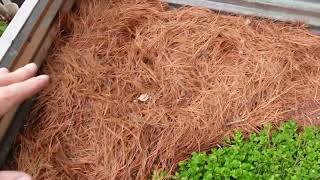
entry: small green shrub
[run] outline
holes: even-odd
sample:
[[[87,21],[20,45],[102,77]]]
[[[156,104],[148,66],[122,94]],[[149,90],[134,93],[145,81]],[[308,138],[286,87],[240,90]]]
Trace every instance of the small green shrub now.
[[[287,122],[276,131],[271,131],[271,126],[267,126],[261,131],[259,135],[252,133],[248,139],[244,139],[243,134],[237,131],[233,140],[226,140],[228,145],[223,148],[213,149],[211,153],[193,153],[191,159],[184,161],[179,164],[179,171],[175,174],[175,179],[187,180],[190,179],[194,180],[201,179],[207,180],[216,179],[291,179],[295,180],[302,179],[320,179],[320,132],[318,128],[310,127],[305,129],[300,133],[297,132],[297,124],[293,122]]]
[[[7,27],[7,23],[5,23],[5,22],[0,20],[0,37],[2,35]]]

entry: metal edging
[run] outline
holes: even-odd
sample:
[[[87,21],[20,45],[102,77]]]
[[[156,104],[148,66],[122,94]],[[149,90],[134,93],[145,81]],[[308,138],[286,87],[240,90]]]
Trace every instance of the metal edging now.
[[[29,114],[29,110],[32,106],[34,104],[35,100],[36,99],[32,98],[23,103],[19,108],[17,112],[14,117],[14,119],[11,123],[7,130],[7,131],[0,142],[0,168],[6,161],[8,155],[16,138],[16,135],[20,132],[23,127],[23,124],[25,124],[25,117]]]
[[[39,21],[42,17],[43,13],[53,1],[45,0],[40,0],[25,23],[22,29],[14,40],[9,48],[3,57],[0,62],[0,67],[6,67],[10,70],[13,65],[15,60],[21,51],[29,40],[30,36],[35,35],[31,32],[33,32],[34,28]],[[50,23],[52,22],[47,22]]]
[[[21,30],[17,35],[16,38],[4,56],[0,63],[0,67],[17,68],[26,63],[24,59],[27,58],[27,62],[36,62],[40,66],[58,30],[58,21],[54,21],[59,13],[63,14],[69,12],[76,0],[45,0],[39,0],[39,4],[34,9]],[[16,135],[18,134],[25,123],[26,117],[28,115],[31,108],[34,103],[34,98],[31,98],[12,110],[4,119],[11,121],[7,126],[4,134],[0,134],[0,167],[4,164],[7,157],[15,140]],[[20,37],[24,42],[18,41]],[[37,36],[36,32],[42,34]],[[3,128],[0,122],[0,128]],[[12,51],[17,53],[12,53]]]
[[[320,27],[320,11],[318,11],[320,8],[320,2],[312,1],[300,0],[292,1],[286,0],[286,2],[279,1],[273,0],[162,0],[175,7],[182,6],[193,6],[207,8],[218,11],[221,11],[229,13],[238,14],[268,18],[276,20],[294,22],[302,22],[307,24],[313,27]]]

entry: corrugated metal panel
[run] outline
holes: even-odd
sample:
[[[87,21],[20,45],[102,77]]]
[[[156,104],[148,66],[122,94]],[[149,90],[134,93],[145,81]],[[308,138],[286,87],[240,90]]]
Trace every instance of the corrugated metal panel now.
[[[303,22],[311,26],[320,27],[320,0],[163,0],[173,5],[187,5],[208,8],[214,10],[227,12],[231,13],[262,17],[271,18],[277,20],[295,22]]]

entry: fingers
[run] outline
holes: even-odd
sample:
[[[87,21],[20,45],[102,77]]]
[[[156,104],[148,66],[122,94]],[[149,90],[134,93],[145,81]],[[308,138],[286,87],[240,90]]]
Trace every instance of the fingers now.
[[[11,84],[20,82],[28,79],[34,76],[37,72],[37,67],[35,63],[30,63],[32,64],[28,64],[25,66],[16,70],[16,71],[9,73],[9,71],[5,68],[3,69],[2,67],[0,70],[0,86],[6,86]]]
[[[28,98],[34,95],[44,88],[49,82],[49,76],[45,75],[41,75],[41,76],[31,78],[27,80],[10,85],[4,87],[0,87],[0,106],[1,104],[0,112],[0,116],[7,112],[8,110],[21,103]]]
[[[1,171],[0,174],[0,179],[3,180],[32,180],[32,178],[28,175],[22,172],[6,171]]]
[[[7,68],[6,68],[0,68],[0,76],[4,75],[10,72],[9,71]]]

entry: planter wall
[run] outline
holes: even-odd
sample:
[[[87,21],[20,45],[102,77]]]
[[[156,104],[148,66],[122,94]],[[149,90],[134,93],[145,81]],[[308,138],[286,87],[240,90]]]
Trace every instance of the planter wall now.
[[[9,25],[8,27],[0,39],[0,67],[6,67],[12,71],[34,61],[39,67],[45,57],[58,30],[58,22],[55,20],[59,14],[69,12],[75,0],[28,0],[22,1],[17,0],[17,3],[22,4],[20,9]],[[3,117],[0,122],[0,165],[4,163],[6,157],[9,152],[12,145],[17,134],[20,130],[24,123],[25,118],[28,113],[33,101],[29,100],[21,105],[14,108]]]
[[[276,20],[285,21],[295,22],[297,21],[305,23],[311,26],[315,30],[319,30],[320,24],[320,2],[313,0],[164,0],[167,2],[175,6],[185,6],[185,5],[201,7],[208,8],[213,10],[226,12],[245,15],[255,16],[274,19]]]

